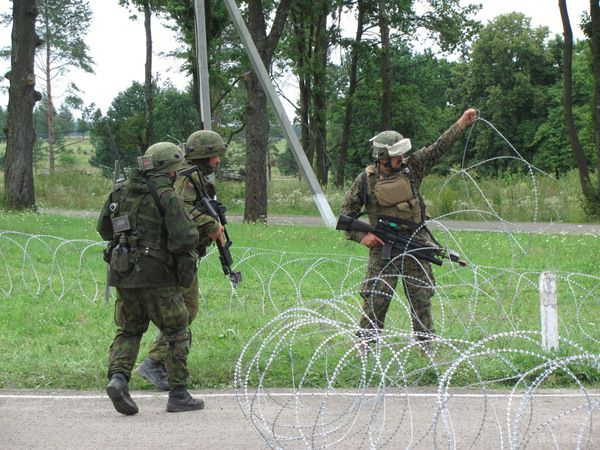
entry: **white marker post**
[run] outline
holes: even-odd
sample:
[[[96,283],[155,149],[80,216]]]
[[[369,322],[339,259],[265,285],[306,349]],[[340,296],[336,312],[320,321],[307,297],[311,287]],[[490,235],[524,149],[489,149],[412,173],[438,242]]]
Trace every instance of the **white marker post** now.
[[[559,346],[558,319],[556,281],[556,275],[550,272],[543,272],[540,277],[539,289],[540,289],[541,335],[542,333],[542,348],[547,351],[550,350],[558,350]]]

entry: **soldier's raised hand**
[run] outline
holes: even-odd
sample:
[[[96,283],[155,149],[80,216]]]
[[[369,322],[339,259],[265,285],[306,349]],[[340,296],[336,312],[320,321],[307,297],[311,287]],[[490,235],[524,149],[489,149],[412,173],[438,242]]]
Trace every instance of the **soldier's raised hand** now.
[[[473,123],[477,120],[477,110],[473,108],[470,108],[466,110],[458,121],[459,125],[464,129],[465,128],[469,125]]]

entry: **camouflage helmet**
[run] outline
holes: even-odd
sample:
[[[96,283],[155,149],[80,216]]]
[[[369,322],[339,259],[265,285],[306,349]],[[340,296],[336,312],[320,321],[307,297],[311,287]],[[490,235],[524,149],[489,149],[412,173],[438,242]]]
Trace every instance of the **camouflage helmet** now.
[[[140,169],[157,174],[167,173],[178,170],[184,161],[183,151],[175,144],[167,142],[160,142],[150,146],[146,151],[143,157],[139,158]]]
[[[384,159],[405,154],[410,151],[412,147],[411,144],[410,139],[402,137],[404,136],[396,131],[388,130],[380,133],[370,139],[372,146],[372,155],[374,159]]]
[[[190,135],[186,143],[187,159],[192,160],[204,159],[216,156],[223,156],[227,148],[227,146],[220,135],[214,131],[206,130],[199,130]]]

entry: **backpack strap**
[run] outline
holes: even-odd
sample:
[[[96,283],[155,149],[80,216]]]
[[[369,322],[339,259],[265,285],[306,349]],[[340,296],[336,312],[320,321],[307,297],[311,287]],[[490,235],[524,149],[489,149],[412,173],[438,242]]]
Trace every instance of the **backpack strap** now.
[[[148,176],[145,177],[145,178],[147,186],[154,201],[161,217],[162,218],[163,218],[165,213],[163,208],[160,202],[160,199],[153,180]]]
[[[366,171],[366,170],[362,172],[361,177],[361,191],[363,195],[362,200],[363,209],[367,204],[368,194],[368,175]]]

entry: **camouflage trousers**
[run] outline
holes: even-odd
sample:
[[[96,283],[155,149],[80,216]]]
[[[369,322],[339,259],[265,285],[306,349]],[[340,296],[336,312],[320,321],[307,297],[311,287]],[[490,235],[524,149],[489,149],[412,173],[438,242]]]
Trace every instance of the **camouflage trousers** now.
[[[108,375],[109,379],[116,373],[122,373],[129,379],[138,354],[142,335],[146,332],[151,321],[158,327],[168,344],[165,362],[170,387],[186,386],[189,374],[187,367],[187,357],[189,349],[190,334],[188,327],[188,315],[180,288],[174,287],[162,287],[160,288],[117,288],[117,299],[115,305],[115,321],[118,328],[109,352],[109,368]]]
[[[403,256],[398,252],[393,252],[391,260],[384,259],[382,253],[382,246],[370,250],[367,273],[361,287],[361,295],[364,301],[363,306],[363,314],[360,321],[360,328],[378,330],[383,329],[386,315],[392,298],[393,298],[399,277],[401,276],[405,294],[410,307],[413,331],[424,333],[434,333],[431,309],[431,300],[435,291],[435,283],[430,262],[415,259],[409,255]]]
[[[199,296],[198,279],[196,275],[190,287],[186,288],[180,287],[183,297],[184,303],[188,313],[188,325],[190,325],[197,315],[199,310]],[[168,341],[162,333],[160,333],[152,345],[148,353],[149,357],[156,362],[164,364],[167,357]],[[191,345],[191,333],[190,335],[190,347]]]

